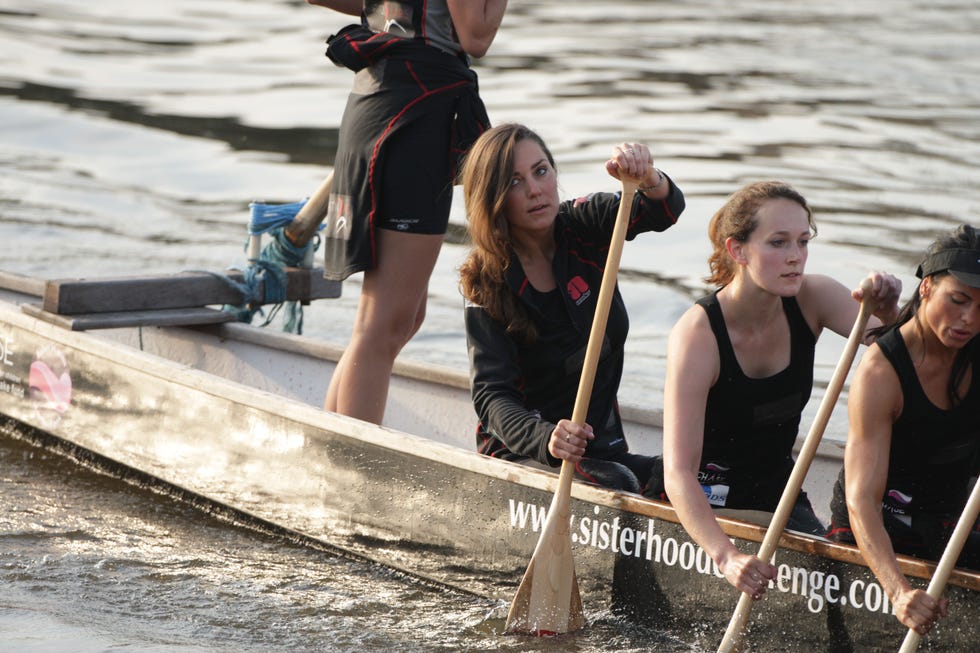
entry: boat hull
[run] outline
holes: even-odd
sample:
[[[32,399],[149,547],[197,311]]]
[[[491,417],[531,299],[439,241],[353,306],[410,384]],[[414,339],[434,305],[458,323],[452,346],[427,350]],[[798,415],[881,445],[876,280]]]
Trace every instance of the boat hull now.
[[[420,428],[413,434],[331,414],[278,391],[281,383],[310,396],[321,393],[332,364],[325,360],[308,369],[308,351],[279,351],[233,338],[237,328],[146,328],[96,336],[69,332],[22,314],[14,305],[0,304],[0,412],[5,432],[64,453],[123,477],[130,476],[243,521],[275,526],[282,533],[359,555],[436,583],[504,601],[510,600],[530,559],[557,480],[555,474],[481,456],[456,444],[436,441]],[[709,648],[717,647],[738,598],[703,551],[687,536],[669,505],[578,483],[573,486],[571,531],[578,579],[587,615],[610,611],[659,624]],[[895,651],[904,635],[883,592],[855,549],[788,533],[775,557],[781,574],[753,609],[748,637],[753,651]],[[949,589],[950,617],[924,641],[923,650],[971,651],[980,637],[980,583],[976,575],[957,572]],[[431,407],[435,428],[460,432],[460,440],[469,442],[475,417],[460,412],[458,387],[446,401],[437,398],[442,383],[435,377],[396,380],[392,389],[395,406],[402,402],[424,416]],[[239,374],[257,379],[226,379],[188,364],[188,356],[215,357],[218,351],[231,352]],[[742,550],[756,552],[763,529],[723,518],[723,526]],[[272,362],[298,376],[272,384],[260,370]],[[929,566],[907,561],[915,583],[925,587]],[[182,350],[180,363],[159,355]]]

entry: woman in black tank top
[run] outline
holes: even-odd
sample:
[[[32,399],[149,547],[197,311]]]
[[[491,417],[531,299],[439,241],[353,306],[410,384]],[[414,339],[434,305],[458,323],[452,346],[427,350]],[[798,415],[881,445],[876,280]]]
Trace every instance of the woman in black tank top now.
[[[843,470],[835,489],[832,507],[835,540],[851,534],[892,602],[900,622],[924,635],[946,612],[946,599],[937,601],[921,590],[912,588],[898,567],[896,552],[938,559],[965,503],[970,483],[977,473],[980,450],[980,304],[980,232],[967,224],[933,242],[916,274],[922,279],[912,299],[903,307],[895,323],[885,329],[860,362],[849,391],[849,428]],[[980,537],[974,531],[958,564],[980,569]]]
[[[720,289],[688,310],[676,324],[669,338],[664,404],[663,496],[672,503],[689,534],[709,554],[730,584],[759,599],[776,572],[775,567],[735,548],[714,518],[712,507],[774,511],[793,466],[791,451],[796,438],[802,412],[811,392],[815,341],[825,327],[847,337],[858,312],[862,290],[851,291],[827,276],[804,274],[808,243],[816,231],[806,199],[782,182],[758,182],[735,192],[712,219],[708,230],[715,249],[708,261],[712,275],[706,280]],[[871,274],[872,292],[879,306],[873,325],[895,318],[901,283],[891,275]],[[790,529],[823,535],[826,531],[802,492],[788,524]]]

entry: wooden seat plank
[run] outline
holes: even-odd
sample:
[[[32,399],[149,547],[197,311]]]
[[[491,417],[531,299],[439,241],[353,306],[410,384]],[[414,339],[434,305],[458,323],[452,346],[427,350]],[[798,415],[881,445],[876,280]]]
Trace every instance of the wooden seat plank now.
[[[150,311],[227,304],[241,304],[241,294],[218,275],[205,272],[182,272],[174,274],[86,279],[68,279],[50,280],[45,285],[42,308],[49,313],[67,315],[130,311]],[[315,299],[340,297],[342,282],[324,279],[322,268],[286,268],[287,278],[286,299],[290,301],[307,301]],[[241,284],[245,278],[242,272],[236,271],[223,276]],[[256,294],[264,299],[264,285],[260,283]]]
[[[21,304],[22,312],[69,330],[80,331],[96,329],[118,328],[138,326],[181,326],[226,323],[236,319],[232,313],[212,308],[200,307],[138,311],[108,312],[85,314],[63,315],[49,312],[37,304]]]
[[[40,297],[43,293],[45,284],[44,280],[6,271],[0,270],[0,288],[27,295],[36,296]]]

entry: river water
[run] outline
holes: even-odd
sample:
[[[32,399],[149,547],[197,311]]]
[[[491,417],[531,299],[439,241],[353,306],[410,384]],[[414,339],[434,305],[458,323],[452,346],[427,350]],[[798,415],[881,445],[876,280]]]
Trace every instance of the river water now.
[[[475,64],[492,121],[524,121],[542,134],[557,156],[564,196],[617,188],[601,167],[613,143],[642,140],[688,195],[688,208],[676,228],[628,243],[619,279],[632,317],[622,401],[660,407],[666,337],[673,322],[704,289],[707,220],[727,194],[748,181],[776,176],[794,184],[814,205],[820,234],[812,244],[808,271],[826,273],[853,287],[871,268],[892,271],[911,289],[917,256],[939,231],[980,219],[980,6],[973,0],[926,3],[898,0],[801,2],[608,0],[601,2],[539,1],[512,5],[489,55]],[[248,201],[290,202],[310,194],[330,168],[351,75],[323,58],[324,38],[348,22],[343,16],[293,0],[171,0],[166,2],[0,0],[0,267],[45,278],[177,272],[241,265]],[[527,640],[499,635],[506,604],[440,591],[375,566],[297,547],[219,522],[149,492],[117,483],[6,438],[0,441],[0,651],[169,651],[690,650],[689,645],[600,614],[583,634],[557,640]],[[433,274],[427,322],[404,355],[449,366],[466,366],[456,269],[466,252],[454,230]],[[306,310],[306,334],[339,342],[347,339],[361,279],[347,281],[343,298],[316,303]],[[812,416],[844,341],[830,333],[821,339]],[[842,441],[846,425],[839,407],[825,437]],[[451,220],[464,224],[459,200]]]

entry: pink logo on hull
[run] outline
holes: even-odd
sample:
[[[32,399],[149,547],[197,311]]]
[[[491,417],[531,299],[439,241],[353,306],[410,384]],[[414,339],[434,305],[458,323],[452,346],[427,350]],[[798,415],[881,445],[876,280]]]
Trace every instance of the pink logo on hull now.
[[[30,366],[29,377],[30,396],[34,403],[36,412],[41,421],[48,427],[57,425],[70,406],[72,397],[72,381],[67,360],[61,351],[53,347],[45,347],[37,352],[35,359]]]

